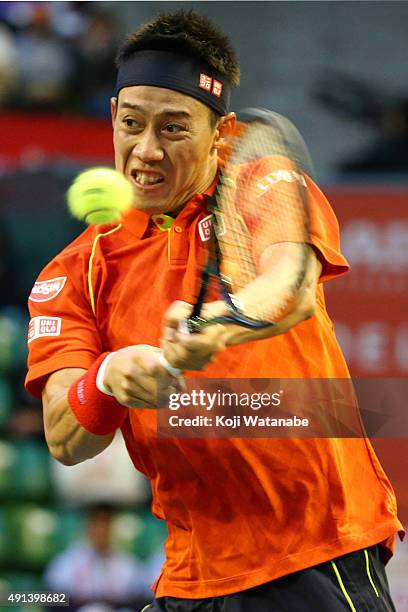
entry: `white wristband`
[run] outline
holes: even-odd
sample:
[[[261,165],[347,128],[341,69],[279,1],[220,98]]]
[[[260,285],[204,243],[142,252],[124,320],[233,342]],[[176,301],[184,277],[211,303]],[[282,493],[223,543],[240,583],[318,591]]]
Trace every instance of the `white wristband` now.
[[[114,394],[108,390],[104,383],[104,378],[107,366],[111,358],[116,352],[110,352],[105,358],[102,362],[98,370],[96,380],[96,386],[98,390],[105,394],[109,396],[114,396]]]
[[[169,364],[167,360],[161,352],[158,357],[160,362],[170,375],[177,378],[181,374],[182,370],[175,368]]]

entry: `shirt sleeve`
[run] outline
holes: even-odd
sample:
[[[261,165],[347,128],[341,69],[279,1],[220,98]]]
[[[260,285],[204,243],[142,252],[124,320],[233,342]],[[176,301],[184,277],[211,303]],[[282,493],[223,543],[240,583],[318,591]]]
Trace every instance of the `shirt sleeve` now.
[[[321,282],[326,281],[343,274],[350,268],[340,249],[340,237],[338,221],[329,203],[323,193],[311,179],[295,170],[292,163],[286,158],[278,155],[264,158],[255,163],[244,166],[238,170],[239,175],[237,181],[238,187],[234,203],[236,209],[234,217],[237,227],[232,229],[245,237],[245,232],[239,226],[240,219],[244,220],[248,233],[253,239],[252,247],[254,260],[259,261],[260,254],[270,245],[281,242],[305,242],[312,245],[322,265]],[[302,191],[307,197],[307,206],[305,209]],[[293,205],[293,200],[297,201],[297,206]],[[251,193],[249,198],[247,190]]]
[[[28,302],[31,319],[29,323],[28,338],[28,371],[25,383],[27,391],[37,397],[41,397],[42,390],[47,378],[51,373],[64,368],[75,367],[88,369],[99,355],[103,352],[93,313],[84,288],[84,280],[86,276],[79,261],[72,262],[70,266],[56,259],[44,268],[33,287]],[[76,275],[79,280],[75,280]]]
[[[340,232],[338,222],[333,210],[325,196],[317,186],[311,179],[307,179],[309,194],[310,238],[310,244],[314,247],[322,266],[320,281],[324,282],[341,275],[345,273],[349,270],[349,265],[346,259],[342,254],[340,248]]]

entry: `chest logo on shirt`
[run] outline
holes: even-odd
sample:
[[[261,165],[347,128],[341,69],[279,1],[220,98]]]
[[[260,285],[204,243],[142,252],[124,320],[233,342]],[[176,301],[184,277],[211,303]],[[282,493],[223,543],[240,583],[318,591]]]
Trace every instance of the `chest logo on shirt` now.
[[[207,241],[211,239],[211,230],[212,224],[211,220],[212,216],[211,214],[201,219],[198,225],[198,229],[201,240],[203,242]]]
[[[59,317],[54,317],[38,316],[31,319],[29,323],[28,334],[28,344],[32,341],[37,338],[48,336],[59,336],[61,333],[61,327],[62,319]]]
[[[61,277],[57,277],[49,280],[35,282],[29,297],[29,300],[36,302],[44,302],[49,301],[55,298],[62,290],[66,282],[67,278],[65,275]]]

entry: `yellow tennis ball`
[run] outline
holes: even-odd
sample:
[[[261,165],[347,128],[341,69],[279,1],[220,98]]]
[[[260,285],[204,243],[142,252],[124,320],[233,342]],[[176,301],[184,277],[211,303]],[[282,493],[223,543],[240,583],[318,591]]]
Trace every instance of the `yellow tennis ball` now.
[[[134,196],[132,185],[120,172],[108,167],[96,167],[80,173],[73,182],[67,192],[67,201],[69,210],[74,217],[88,224],[110,224],[118,221],[123,213],[131,208]]]

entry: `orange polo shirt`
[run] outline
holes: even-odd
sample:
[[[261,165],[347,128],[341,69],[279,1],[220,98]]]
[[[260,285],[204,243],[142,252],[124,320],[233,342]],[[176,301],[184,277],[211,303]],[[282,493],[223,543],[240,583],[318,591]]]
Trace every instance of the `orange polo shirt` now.
[[[167,522],[166,563],[154,587],[157,596],[196,598],[219,596],[249,588],[335,557],[382,541],[391,554],[396,531],[403,529],[396,515],[396,503],[392,488],[367,439],[166,439],[156,437],[156,410],[130,409],[122,430],[129,453],[136,468],[150,477],[153,495],[153,514]],[[42,271],[30,297],[29,368],[26,383],[28,391],[39,397],[46,380],[51,372],[69,367],[88,368],[101,353],[134,344],[159,345],[164,312],[174,300],[194,301],[198,276],[197,269],[206,247],[206,194],[195,196],[166,231],[159,229],[161,221],[166,229],[167,217],[156,217],[156,223],[141,211],[131,210],[119,227],[90,226]],[[203,374],[208,377],[345,378],[349,375],[325,307],[322,283],[318,285],[317,314],[278,337],[231,347],[222,352]],[[322,282],[347,271],[347,263],[340,253],[337,221],[323,193],[310,181],[311,211],[311,241],[322,263]]]

